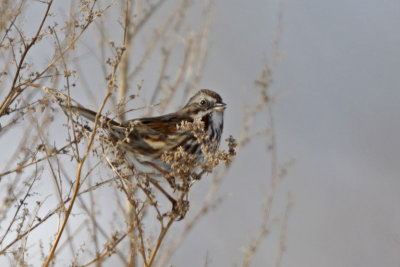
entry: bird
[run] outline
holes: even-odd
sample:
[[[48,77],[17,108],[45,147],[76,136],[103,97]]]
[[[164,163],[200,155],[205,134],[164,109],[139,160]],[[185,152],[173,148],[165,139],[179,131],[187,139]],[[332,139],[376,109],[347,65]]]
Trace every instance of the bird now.
[[[165,194],[174,204],[174,199],[157,183],[173,171],[173,163],[167,162],[163,158],[164,154],[170,152],[174,153],[180,149],[192,157],[196,163],[201,164],[204,160],[202,145],[197,136],[192,132],[183,130],[180,126],[186,123],[191,123],[200,122],[203,128],[203,131],[206,136],[205,144],[209,146],[209,152],[214,152],[218,149],[223,131],[224,119],[224,113],[226,105],[219,94],[209,89],[201,89],[190,98],[185,106],[175,112],[167,114],[161,116],[137,118],[120,122],[111,119],[105,116],[101,116],[99,125],[103,127],[108,134],[110,139],[119,142],[118,149],[122,151],[129,166],[133,167],[136,174],[142,174],[151,179],[150,181]],[[82,116],[91,121],[94,122],[96,118],[97,112],[91,110],[80,106],[70,106],[72,112]]]

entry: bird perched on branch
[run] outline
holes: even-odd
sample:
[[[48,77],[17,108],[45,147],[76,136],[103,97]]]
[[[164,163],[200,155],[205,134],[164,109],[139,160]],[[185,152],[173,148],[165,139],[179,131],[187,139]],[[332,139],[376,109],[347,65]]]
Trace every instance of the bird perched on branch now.
[[[115,121],[105,116],[100,116],[99,125],[105,129],[111,139],[118,143],[118,149],[123,152],[129,165],[133,167],[135,173],[143,174],[150,178],[152,183],[158,188],[174,203],[174,199],[156,182],[161,180],[176,170],[177,159],[173,155],[173,153],[180,152],[186,155],[180,161],[192,161],[192,166],[200,165],[205,161],[204,154],[204,150],[212,153],[218,149],[223,129],[223,118],[226,105],[222,100],[221,96],[215,92],[207,89],[202,89],[192,96],[184,107],[173,113],[155,117],[146,117],[120,122]],[[78,106],[71,106],[71,112],[81,115],[94,123],[97,113],[91,110]],[[173,157],[168,160],[166,156],[168,154]],[[68,107],[64,106],[64,111],[69,111]]]

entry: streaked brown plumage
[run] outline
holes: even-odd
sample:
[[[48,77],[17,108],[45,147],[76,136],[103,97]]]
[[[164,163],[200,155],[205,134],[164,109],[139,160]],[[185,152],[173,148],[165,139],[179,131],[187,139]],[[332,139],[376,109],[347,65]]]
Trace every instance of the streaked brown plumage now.
[[[120,123],[105,117],[106,122],[104,126],[111,136],[120,140],[126,139],[121,146],[125,153],[128,163],[133,166],[136,172],[143,173],[152,178],[159,178],[171,171],[171,165],[164,162],[161,158],[164,152],[172,152],[177,150],[181,146],[185,152],[195,155],[197,161],[202,161],[203,158],[200,145],[192,133],[178,129],[177,125],[180,125],[183,121],[192,122],[200,118],[204,123],[204,129],[209,138],[213,151],[218,148],[223,128],[223,114],[226,104],[222,102],[222,98],[216,93],[210,90],[202,89],[193,96],[184,107],[176,112],[156,117],[140,118],[127,121]],[[72,111],[81,115],[92,121],[95,120],[96,112],[81,107],[71,106]]]

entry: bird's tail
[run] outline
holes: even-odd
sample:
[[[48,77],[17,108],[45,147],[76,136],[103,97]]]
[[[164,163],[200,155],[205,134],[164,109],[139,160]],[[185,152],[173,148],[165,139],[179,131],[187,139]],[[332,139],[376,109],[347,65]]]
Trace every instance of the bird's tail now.
[[[97,116],[97,112],[78,106],[72,106],[71,104],[71,112],[74,114],[82,116],[89,120],[93,122],[95,122],[96,116]],[[106,116],[102,115],[100,115],[99,120],[101,120],[106,123],[111,125],[112,126],[117,126],[120,124],[119,123],[111,119]],[[69,112],[69,108],[66,106],[61,105],[63,110],[67,115]]]

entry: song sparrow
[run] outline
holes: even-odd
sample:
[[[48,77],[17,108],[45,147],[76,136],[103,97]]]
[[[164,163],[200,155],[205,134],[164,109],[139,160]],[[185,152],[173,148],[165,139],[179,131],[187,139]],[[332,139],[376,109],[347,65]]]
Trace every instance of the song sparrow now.
[[[219,145],[223,128],[223,113],[226,107],[219,94],[210,90],[202,89],[189,99],[188,103],[181,109],[176,112],[161,116],[155,117],[140,118],[122,122],[120,123],[106,117],[102,117],[103,121],[102,125],[111,136],[117,140],[123,140],[119,147],[125,152],[125,156],[129,164],[134,167],[135,173],[141,173],[152,179],[158,179],[172,171],[171,164],[162,159],[162,155],[166,152],[172,152],[177,151],[179,147],[189,154],[194,155],[194,160],[200,162],[204,160],[202,149],[197,137],[191,132],[183,130],[178,126],[185,122],[192,123],[196,121],[201,121],[204,126],[204,132],[207,137],[207,143],[211,152],[215,151]],[[72,106],[70,110],[83,116],[94,122],[97,113],[82,107]]]

